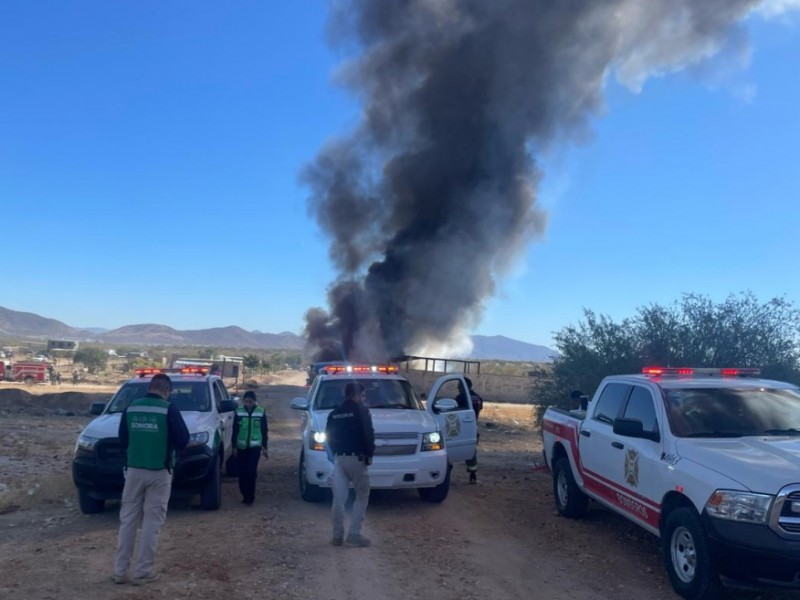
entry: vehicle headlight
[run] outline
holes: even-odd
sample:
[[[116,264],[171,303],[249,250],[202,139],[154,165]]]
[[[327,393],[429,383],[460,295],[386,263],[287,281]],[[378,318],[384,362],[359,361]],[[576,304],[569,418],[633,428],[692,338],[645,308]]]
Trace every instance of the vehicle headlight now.
[[[78,439],[76,445],[75,451],[78,452],[79,451],[89,453],[93,453],[96,445],[100,440],[102,438],[93,437],[81,434]]]
[[[208,431],[201,432],[190,434],[189,441],[186,448],[207,444],[209,437]]]
[[[444,449],[443,439],[441,433],[437,431],[423,434],[421,449],[421,451],[435,451]]]
[[[766,523],[773,497],[770,495],[728,490],[716,490],[706,503],[705,510],[710,516],[730,520],[754,523]]]
[[[309,440],[309,449],[319,451],[325,451],[326,433],[322,431],[317,431],[312,433]]]

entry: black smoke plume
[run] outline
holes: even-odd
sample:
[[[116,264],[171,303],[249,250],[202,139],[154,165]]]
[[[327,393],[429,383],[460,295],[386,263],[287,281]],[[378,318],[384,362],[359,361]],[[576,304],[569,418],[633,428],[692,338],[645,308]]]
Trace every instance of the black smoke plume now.
[[[330,38],[353,56],[340,73],[341,81],[355,93],[363,107],[362,124],[348,137],[330,142],[301,175],[310,190],[309,209],[331,239],[330,256],[340,275],[329,289],[329,310],[313,309],[307,313],[306,336],[316,359],[380,359],[449,343],[477,322],[500,277],[523,248],[545,230],[546,216],[537,206],[537,155],[554,144],[585,139],[590,120],[603,106],[603,88],[610,75],[637,89],[648,76],[678,70],[712,56],[730,39],[742,38],[738,23],[759,3],[752,0],[351,0],[332,3]]]

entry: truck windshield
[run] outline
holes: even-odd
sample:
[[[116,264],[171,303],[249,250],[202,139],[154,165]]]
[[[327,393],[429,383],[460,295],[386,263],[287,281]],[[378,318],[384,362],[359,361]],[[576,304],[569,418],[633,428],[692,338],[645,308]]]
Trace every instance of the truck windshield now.
[[[329,380],[321,382],[314,403],[314,409],[333,409],[343,402],[345,387],[349,382],[357,382],[363,385],[366,391],[365,406],[371,409],[383,408],[388,409],[407,409],[422,410],[423,408],[412,387],[407,381],[396,379],[361,379],[347,378],[339,380]]]
[[[729,437],[763,435],[800,435],[800,391],[792,389],[750,388],[700,388],[696,389],[665,389],[664,394],[671,431],[675,435],[681,437]]]
[[[208,385],[205,381],[173,381],[173,389],[169,399],[182,412],[188,411],[207,412],[211,410]],[[145,381],[127,383],[120,388],[111,401],[107,413],[113,413],[122,412],[129,405],[132,400],[146,396],[149,383]]]

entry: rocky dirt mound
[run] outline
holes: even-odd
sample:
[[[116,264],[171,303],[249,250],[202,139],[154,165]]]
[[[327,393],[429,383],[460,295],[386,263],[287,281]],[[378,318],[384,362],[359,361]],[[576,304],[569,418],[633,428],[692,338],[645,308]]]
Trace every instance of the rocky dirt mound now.
[[[55,393],[32,394],[22,389],[12,388],[0,390],[0,411],[8,413],[25,413],[37,415],[50,414],[60,414],[64,415],[77,414],[88,414],[92,402],[108,402],[110,395],[106,393],[88,393],[72,391]]]

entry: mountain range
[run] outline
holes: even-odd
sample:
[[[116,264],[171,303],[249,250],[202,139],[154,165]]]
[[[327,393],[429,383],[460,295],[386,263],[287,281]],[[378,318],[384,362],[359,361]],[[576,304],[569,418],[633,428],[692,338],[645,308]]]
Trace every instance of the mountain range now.
[[[166,325],[152,324],[127,325],[113,330],[105,330],[99,327],[83,328],[72,327],[60,321],[35,314],[0,307],[0,336],[36,340],[63,339],[125,345],[209,346],[226,348],[303,350],[305,339],[289,331],[276,334],[249,331],[237,326],[232,326],[193,330],[177,330]],[[501,336],[488,336],[472,335],[473,351],[468,358],[475,360],[499,360],[537,362],[548,362],[558,353],[547,347],[528,343]]]

